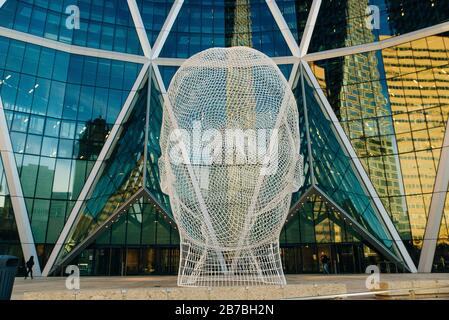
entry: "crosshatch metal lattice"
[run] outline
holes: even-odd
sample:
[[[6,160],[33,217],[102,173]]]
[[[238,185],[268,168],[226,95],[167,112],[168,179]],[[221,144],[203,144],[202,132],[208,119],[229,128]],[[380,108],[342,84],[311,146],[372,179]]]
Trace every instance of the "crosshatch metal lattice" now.
[[[253,49],[245,47],[214,48],[203,51],[186,60],[176,73],[170,85],[165,105],[160,140],[162,155],[159,161],[162,191],[169,195],[173,214],[179,228],[181,241],[181,253],[178,280],[179,286],[228,286],[285,285],[279,246],[279,236],[289,210],[292,193],[297,191],[303,182],[303,161],[299,151],[300,142],[297,105],[288,83],[275,63],[267,56]]]

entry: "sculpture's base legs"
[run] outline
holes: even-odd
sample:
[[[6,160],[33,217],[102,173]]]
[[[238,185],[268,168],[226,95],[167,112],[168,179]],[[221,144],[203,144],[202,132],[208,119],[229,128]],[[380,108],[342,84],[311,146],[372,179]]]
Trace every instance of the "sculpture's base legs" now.
[[[178,281],[178,286],[201,287],[237,286],[286,285],[282,267],[280,255],[279,243],[275,241],[265,244],[259,246],[228,250],[216,250],[216,248],[198,245],[184,241],[181,244],[181,254]]]

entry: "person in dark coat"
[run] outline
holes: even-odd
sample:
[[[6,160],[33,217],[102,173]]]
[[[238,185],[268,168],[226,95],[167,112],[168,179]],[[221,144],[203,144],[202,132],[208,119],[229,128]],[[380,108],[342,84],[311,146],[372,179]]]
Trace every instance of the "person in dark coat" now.
[[[329,264],[330,260],[324,252],[322,252],[320,258],[323,268],[323,273],[326,274],[330,274],[329,268]]]
[[[26,273],[25,278],[26,280],[29,274],[30,274],[32,280],[33,278],[33,272],[34,260],[34,256],[31,256],[29,260],[26,263]]]

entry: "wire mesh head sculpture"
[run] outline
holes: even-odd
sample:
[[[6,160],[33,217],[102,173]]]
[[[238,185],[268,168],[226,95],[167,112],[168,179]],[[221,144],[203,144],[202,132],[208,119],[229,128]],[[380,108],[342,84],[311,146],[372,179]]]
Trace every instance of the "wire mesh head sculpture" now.
[[[303,181],[302,158],[299,153],[300,143],[297,106],[292,91],[283,75],[271,59],[256,50],[245,47],[208,49],[188,59],[179,69],[172,80],[164,107],[160,144],[162,153],[159,163],[162,191],[169,195],[172,211],[180,232],[181,251],[178,286],[227,286],[282,285],[286,284],[280,257],[279,236],[289,211],[292,193],[298,190]]]

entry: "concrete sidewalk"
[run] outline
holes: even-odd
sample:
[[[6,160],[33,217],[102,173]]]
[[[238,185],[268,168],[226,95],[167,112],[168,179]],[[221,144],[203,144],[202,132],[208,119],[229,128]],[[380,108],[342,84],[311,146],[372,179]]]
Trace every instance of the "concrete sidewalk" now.
[[[177,276],[146,276],[124,277],[82,277],[80,281],[80,291],[75,293],[66,289],[65,284],[66,279],[53,277],[28,280],[21,278],[16,278],[12,299],[72,299],[190,299],[265,299],[269,298],[273,299],[311,297],[365,292],[369,291],[365,284],[368,275],[362,274],[358,275],[286,275],[288,285],[284,288],[276,287],[261,287],[249,290],[245,288],[223,288],[204,289],[178,288],[176,284]],[[419,287],[426,288],[436,286],[449,286],[449,274],[381,274],[380,279],[383,289],[389,289],[400,288],[406,290],[412,287]]]

